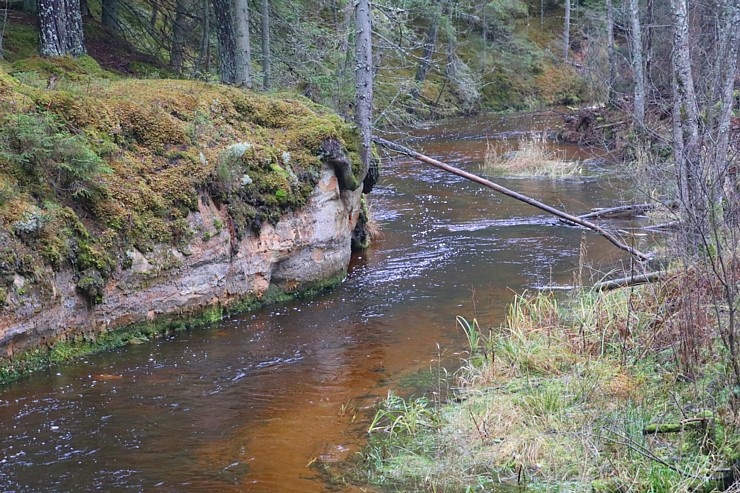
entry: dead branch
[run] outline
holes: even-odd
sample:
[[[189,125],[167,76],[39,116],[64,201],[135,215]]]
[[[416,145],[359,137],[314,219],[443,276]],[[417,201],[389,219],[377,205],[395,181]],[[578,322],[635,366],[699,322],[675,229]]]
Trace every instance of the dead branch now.
[[[373,135],[373,142],[386,148],[457,175],[480,184],[486,187],[554,215],[569,222],[592,230],[600,234],[617,247],[627,252],[641,260],[648,260],[650,256],[639,251],[623,242],[610,232],[595,224],[554,208],[536,200],[490,181],[419,153],[411,149]]]
[[[667,278],[668,272],[664,271],[657,271],[639,275],[633,275],[626,277],[605,281],[594,284],[593,289],[599,291],[607,291],[626,287],[630,287],[642,284],[655,282]]]

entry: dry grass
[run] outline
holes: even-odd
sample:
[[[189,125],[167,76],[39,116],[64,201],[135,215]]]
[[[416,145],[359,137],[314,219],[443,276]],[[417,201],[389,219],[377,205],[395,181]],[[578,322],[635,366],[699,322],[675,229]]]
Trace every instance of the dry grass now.
[[[497,150],[496,146],[488,142],[483,169],[489,171],[515,176],[542,176],[556,178],[574,176],[582,173],[582,164],[578,161],[571,161],[567,159],[562,151],[555,151],[548,148],[545,136],[541,134],[534,134],[520,139],[518,148],[514,149],[512,145],[507,145],[501,150]]]
[[[586,290],[561,303],[550,293],[527,294],[514,298],[502,328],[480,328],[476,322],[466,325],[477,330],[468,359],[458,373],[460,403],[439,408],[440,426],[430,434],[413,438],[391,453],[395,465],[419,456],[427,458],[395,477],[407,491],[464,491],[489,491],[500,481],[514,483],[523,477],[546,491],[587,491],[608,484],[630,485],[628,491],[660,493],[689,492],[704,484],[694,479],[727,464],[720,451],[738,450],[737,423],[733,424],[731,399],[711,388],[727,384],[726,369],[706,358],[717,354],[712,317],[686,317],[685,285],[703,293],[691,306],[707,313],[705,298],[716,288],[694,272],[677,275],[660,283],[602,293]],[[709,454],[702,452],[700,437],[685,433],[645,437],[641,431],[646,423],[677,421],[704,409],[712,409],[718,419],[712,432],[717,440]],[[692,333],[680,329],[680,319],[697,322]],[[386,461],[378,469],[388,474],[400,472]]]

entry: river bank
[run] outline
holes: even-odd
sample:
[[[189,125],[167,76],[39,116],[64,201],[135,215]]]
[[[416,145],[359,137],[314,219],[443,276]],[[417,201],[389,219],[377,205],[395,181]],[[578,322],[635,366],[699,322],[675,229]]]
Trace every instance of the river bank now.
[[[458,317],[458,326],[467,336],[470,348],[453,380],[454,396],[448,401],[427,397],[403,399],[391,394],[380,407],[370,428],[370,444],[365,455],[366,479],[390,491],[496,491],[503,486],[527,486],[529,491],[655,492],[724,491],[737,479],[740,454],[737,389],[733,387],[728,358],[713,313],[692,311],[697,305],[711,307],[716,285],[697,271],[675,273],[658,283],[606,292],[582,289],[564,297],[542,292],[517,295],[509,307],[504,325],[490,326]],[[699,286],[688,298],[682,286]]]

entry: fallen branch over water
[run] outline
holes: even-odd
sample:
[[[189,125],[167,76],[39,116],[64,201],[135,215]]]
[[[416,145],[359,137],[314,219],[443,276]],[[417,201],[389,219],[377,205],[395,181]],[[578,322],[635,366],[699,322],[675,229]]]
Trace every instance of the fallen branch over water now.
[[[634,286],[642,284],[655,282],[665,278],[669,274],[665,271],[657,271],[639,275],[633,275],[621,278],[601,282],[594,284],[593,289],[600,291],[607,291],[621,288]]]
[[[457,175],[482,185],[493,190],[547,212],[574,224],[590,229],[600,234],[617,247],[627,252],[641,260],[648,260],[649,256],[626,244],[610,232],[595,224],[554,208],[536,200],[483,178],[424,155],[404,146],[395,143],[373,135],[373,142],[386,148]]]
[[[608,208],[604,208],[596,209],[589,213],[578,216],[581,219],[612,219],[629,218],[646,213],[657,208],[659,204],[644,203],[642,204],[627,205]]]

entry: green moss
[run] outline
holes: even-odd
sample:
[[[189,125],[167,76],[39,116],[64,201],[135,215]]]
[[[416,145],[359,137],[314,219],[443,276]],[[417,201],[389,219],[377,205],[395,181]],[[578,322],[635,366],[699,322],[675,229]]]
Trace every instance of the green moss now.
[[[146,253],[166,244],[186,249],[195,236],[186,217],[198,207],[199,197],[209,195],[227,211],[238,238],[303,206],[314,191],[323,165],[316,153],[324,139],[335,138],[356,155],[356,133],[327,110],[300,98],[278,99],[252,94],[233,88],[179,80],[121,80],[103,71],[92,58],[49,60],[35,58],[14,62],[13,69],[19,78],[10,77],[0,68],[0,120],[22,122],[37,144],[19,147],[12,138],[0,139],[0,287],[6,290],[2,299],[16,295],[8,290],[17,275],[29,281],[23,289],[36,296],[49,296],[54,271],[72,267],[77,291],[92,304],[101,302],[106,281],[116,269],[131,267],[131,259],[124,253],[134,247]],[[166,319],[154,325],[74,339],[59,339],[52,350],[28,351],[4,365],[0,378],[6,378],[87,353],[141,340],[171,329],[170,323],[182,328],[218,320],[226,311],[241,310],[294,295],[270,291],[264,299],[247,299],[229,307],[214,307],[200,313],[201,319]],[[64,168],[65,182],[56,182],[55,167],[81,161],[97,165],[95,174],[88,168]],[[164,259],[158,270],[176,267],[177,261]],[[51,74],[57,77],[56,88],[45,88]],[[58,159],[59,148],[75,159]],[[213,222],[217,234],[225,224]],[[19,125],[4,125],[2,129],[18,129]],[[241,152],[231,152],[237,143]]]
[[[10,22],[5,25],[3,43],[4,57],[11,62],[17,60],[33,56],[37,53],[38,45],[38,30],[33,26],[26,25],[19,23]]]
[[[67,57],[44,58],[37,56],[33,56],[17,60],[12,65],[12,73],[35,73],[46,83],[51,76],[55,76],[58,84],[60,80],[67,82],[88,82],[91,77],[110,79],[116,79],[120,77],[103,69],[92,57],[85,55],[75,58]]]

